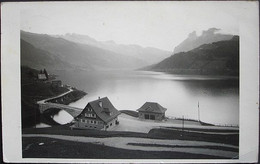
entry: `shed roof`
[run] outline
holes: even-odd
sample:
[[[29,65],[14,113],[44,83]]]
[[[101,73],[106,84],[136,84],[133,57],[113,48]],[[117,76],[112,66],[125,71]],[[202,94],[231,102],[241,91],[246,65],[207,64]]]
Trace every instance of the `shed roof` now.
[[[159,104],[155,102],[147,102],[140,108],[136,110],[139,112],[144,112],[159,113],[165,113],[165,112],[167,109],[163,107]]]
[[[112,104],[108,98],[106,97],[104,97],[88,103],[88,104],[85,108],[85,110],[87,106],[90,105],[91,107],[100,119],[107,123],[118,116],[120,113]],[[102,105],[99,104],[102,103]]]

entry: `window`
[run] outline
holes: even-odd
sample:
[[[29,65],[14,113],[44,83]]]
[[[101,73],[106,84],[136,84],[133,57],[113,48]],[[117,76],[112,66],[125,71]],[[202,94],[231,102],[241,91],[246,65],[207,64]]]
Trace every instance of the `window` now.
[[[93,121],[94,124],[96,124],[96,121]]]
[[[112,126],[112,123],[110,123],[110,126]]]
[[[90,113],[85,113],[85,117],[96,118],[96,114]]]
[[[149,114],[145,114],[145,119],[149,119]]]
[[[87,108],[87,111],[92,111],[92,109],[91,108]]]

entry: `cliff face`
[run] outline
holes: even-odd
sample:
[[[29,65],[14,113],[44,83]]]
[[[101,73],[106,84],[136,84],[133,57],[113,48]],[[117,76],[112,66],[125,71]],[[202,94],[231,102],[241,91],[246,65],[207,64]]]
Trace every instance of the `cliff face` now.
[[[204,44],[207,44],[220,41],[226,40],[230,40],[233,36],[234,35],[228,35],[216,33],[217,32],[221,29],[211,28],[206,31],[203,31],[201,35],[199,36],[198,37],[195,31],[189,34],[188,38],[186,39],[177,46],[174,49],[174,54],[177,53],[182,52],[186,52],[198,47]]]
[[[205,44],[199,47],[187,52],[182,52],[175,54],[168,58],[156,64],[145,68],[145,70],[163,71],[181,74],[199,74],[222,75],[230,75],[239,76],[239,37],[235,36],[229,40],[216,42],[209,44]]]

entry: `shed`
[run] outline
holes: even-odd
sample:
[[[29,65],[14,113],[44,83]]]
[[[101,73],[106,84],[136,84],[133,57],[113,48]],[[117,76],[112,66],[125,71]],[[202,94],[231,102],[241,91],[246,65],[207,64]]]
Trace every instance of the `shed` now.
[[[165,112],[167,109],[163,107],[159,104],[155,102],[146,102],[142,107],[137,110],[138,111],[138,115],[140,119],[157,120],[163,120],[165,117]]]

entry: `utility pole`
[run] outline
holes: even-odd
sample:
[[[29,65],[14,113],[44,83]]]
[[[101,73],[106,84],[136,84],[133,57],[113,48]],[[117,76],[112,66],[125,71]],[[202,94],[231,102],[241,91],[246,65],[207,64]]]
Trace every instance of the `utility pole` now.
[[[199,104],[199,100],[198,102],[198,120],[200,123],[200,113]]]
[[[184,129],[184,115],[182,119],[183,120],[182,123],[182,132]]]

